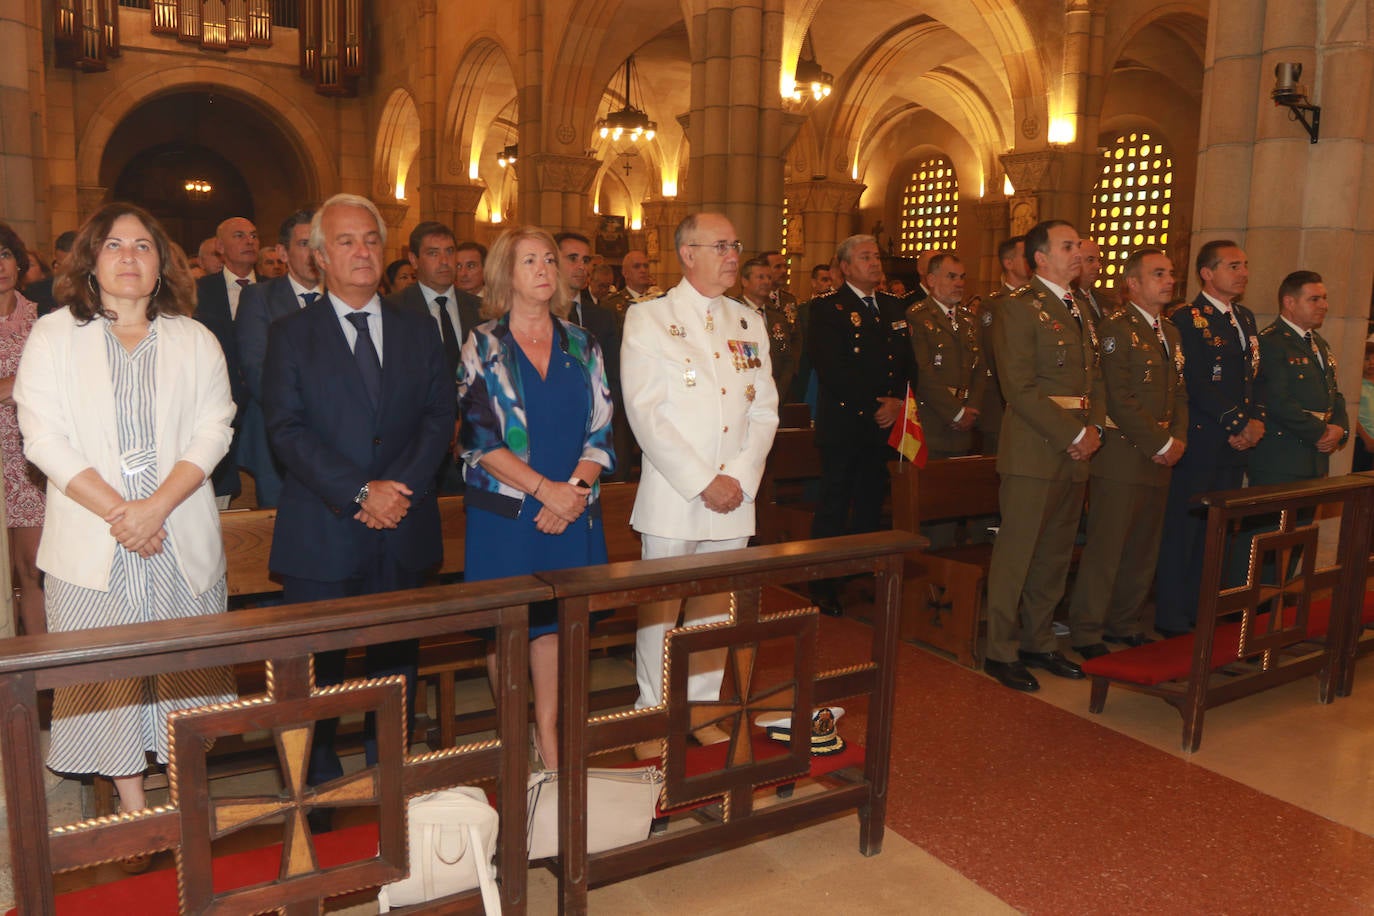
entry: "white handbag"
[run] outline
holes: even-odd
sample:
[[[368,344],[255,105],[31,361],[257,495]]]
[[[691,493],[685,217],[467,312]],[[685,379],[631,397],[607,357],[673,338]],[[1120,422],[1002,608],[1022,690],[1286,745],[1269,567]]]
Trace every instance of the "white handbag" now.
[[[664,781],[663,773],[655,766],[632,768],[589,768],[587,791],[587,848],[589,855],[647,839]],[[530,774],[528,794],[528,828],[527,835],[529,858],[533,860],[556,856],[559,850],[558,823],[558,773],[550,770]]]
[[[500,916],[501,906],[491,864],[496,848],[499,819],[497,811],[488,803],[484,792],[474,787],[459,786],[415,797],[408,802],[409,876],[380,888],[378,899],[379,913],[387,913],[391,908],[418,904],[480,886],[486,916]]]

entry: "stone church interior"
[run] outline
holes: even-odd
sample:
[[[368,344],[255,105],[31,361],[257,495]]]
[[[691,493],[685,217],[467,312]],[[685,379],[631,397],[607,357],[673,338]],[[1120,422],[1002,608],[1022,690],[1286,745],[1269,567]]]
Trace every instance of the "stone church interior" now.
[[[385,223],[384,263],[406,259],[412,229],[431,220],[488,249],[512,226],[583,234],[619,290],[627,253],[642,252],[659,291],[684,278],[673,233],[689,213],[724,213],[748,257],[782,254],[776,288],[803,304],[829,291],[812,280],[850,235],[874,238],[888,292],[917,291],[934,252],[955,253],[966,271],[965,306],[1004,289],[999,245],[1047,220],[1065,220],[1101,250],[1095,296],[1125,306],[1131,252],[1157,248],[1173,263],[1174,299],[1191,304],[1202,288],[1195,261],[1206,242],[1232,239],[1248,259],[1247,305],[1263,329],[1279,318],[1284,277],[1315,270],[1329,301],[1320,333],[1353,429],[1374,378],[1374,0],[520,0],[12,0],[0,5],[0,216],[27,245],[31,260],[57,264],[56,239],[114,200],[149,211],[191,259],[228,218],[251,220],[267,250],[285,219],[342,192],[370,199]],[[1007,690],[982,672],[986,542],[966,545],[947,581],[887,541],[850,565],[841,616],[809,615],[815,695],[850,707],[837,732],[861,754],[836,775],[813,762],[806,778],[744,777],[695,816],[724,838],[693,840],[687,826],[677,847],[593,856],[589,882],[585,848],[517,879],[498,866],[507,912],[702,913],[1063,913],[1353,913],[1374,910],[1374,719],[1370,558],[1374,481],[1346,446],[1331,452],[1328,473],[1250,510],[1284,511],[1281,537],[1308,538],[1304,580],[1254,592],[1307,630],[1215,665],[1190,634],[1170,676],[1041,677],[1036,695]],[[389,815],[357,814],[371,848],[343,853],[290,826],[304,795],[277,772],[292,732],[233,735],[238,754],[196,751],[180,776],[150,768],[149,795],[164,821],[115,814],[106,785],[9,765],[47,732],[16,712],[4,722],[8,840],[0,902],[21,912],[72,911],[186,912],[214,854],[246,861],[273,843],[269,863],[243,867],[248,904],[291,912],[376,913],[376,888],[399,873],[345,861],[401,856],[405,838]],[[445,774],[495,787],[509,722],[486,683],[486,653],[468,646],[462,665],[434,666],[414,711],[434,724],[370,792],[399,804]],[[612,748],[591,765],[620,767],[637,736],[619,718],[634,700],[634,614],[621,611],[571,643],[588,652],[569,688],[593,699],[564,748]],[[230,606],[271,626],[275,589],[263,567],[236,592],[232,551],[264,551],[272,526],[248,476],[223,521],[230,558]],[[36,642],[75,634],[22,637],[0,663],[0,696],[73,683],[97,644]],[[760,489],[758,543],[784,553],[812,534],[796,517],[815,467]],[[96,847],[59,836],[36,859],[22,835],[110,813],[114,850],[152,849],[151,870],[131,878]],[[309,680],[264,643],[256,656],[207,642],[194,647],[237,667],[242,698]],[[1259,639],[1210,542],[1204,568],[1219,597],[1203,601],[1217,638]],[[759,599],[748,625],[807,604],[803,579],[759,567],[738,574]],[[790,803],[826,790],[830,808],[730,834],[730,825]],[[611,561],[640,559],[634,531],[605,497]],[[812,449],[810,414],[779,429],[770,463]],[[267,797],[232,837],[212,799]],[[1209,503],[1216,538],[1247,524],[1245,499]],[[991,454],[984,478],[949,501],[997,503]],[[764,641],[758,665],[772,676],[792,662],[779,643]],[[743,661],[729,677],[752,721]],[[480,607],[483,627],[504,626],[496,599]],[[700,751],[679,734],[664,761]],[[899,485],[883,517],[901,530]],[[303,666],[310,645],[275,646]],[[816,664],[861,672],[826,681]],[[901,591],[886,592],[890,569],[905,569]],[[454,742],[492,739],[463,757]],[[36,815],[16,798],[45,797]]]

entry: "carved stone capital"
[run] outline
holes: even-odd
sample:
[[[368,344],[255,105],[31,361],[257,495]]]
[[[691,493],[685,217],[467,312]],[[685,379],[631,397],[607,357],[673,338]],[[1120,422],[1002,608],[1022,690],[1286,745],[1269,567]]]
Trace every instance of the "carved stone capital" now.
[[[374,201],[386,224],[389,229],[398,228],[404,220],[409,209],[409,204],[399,202],[382,200],[383,201]]]
[[[1060,160],[1062,153],[1055,150],[1041,150],[1031,152],[1003,154],[999,159],[1017,193],[1035,193],[1047,189],[1047,179],[1052,169]]]
[[[567,156],[545,153],[520,158],[516,164],[517,172],[522,179],[532,179],[539,190],[578,193],[586,193],[590,188],[601,165],[600,159]]]
[[[433,195],[434,210],[444,212],[456,212],[474,214],[487,189],[484,185],[466,184],[433,184],[429,187]]]
[[[662,226],[675,227],[688,213],[688,208],[686,204],[674,198],[643,201],[643,222],[645,226],[664,227]]]
[[[852,210],[858,203],[859,199],[866,187],[863,183],[852,181],[813,180],[787,183],[783,188],[788,199],[788,207],[790,212],[801,212],[826,211],[831,212]]]
[[[978,201],[965,205],[974,217],[980,229],[995,231],[1004,231],[1008,225],[1008,199],[1003,197],[997,197]]]

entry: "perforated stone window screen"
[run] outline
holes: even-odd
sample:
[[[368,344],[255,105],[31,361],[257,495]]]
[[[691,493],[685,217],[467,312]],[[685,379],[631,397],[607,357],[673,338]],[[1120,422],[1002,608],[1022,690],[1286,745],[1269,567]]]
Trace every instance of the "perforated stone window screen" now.
[[[1131,132],[1117,136],[1103,153],[1101,173],[1093,195],[1090,232],[1101,248],[1102,270],[1106,279],[1118,279],[1130,252],[1143,247],[1168,248],[1171,214],[1173,173],[1172,160],[1164,144],[1147,132]]]
[[[916,166],[902,194],[900,237],[899,241],[901,253],[905,255],[915,255],[922,251],[934,249],[951,250],[956,248],[958,213],[958,181],[954,167],[947,157],[941,156],[925,160]]]

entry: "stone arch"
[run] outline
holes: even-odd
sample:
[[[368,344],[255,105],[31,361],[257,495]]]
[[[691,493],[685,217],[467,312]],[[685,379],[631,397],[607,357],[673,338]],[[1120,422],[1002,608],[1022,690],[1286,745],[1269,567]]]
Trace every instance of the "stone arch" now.
[[[420,119],[414,100],[409,91],[398,87],[390,95],[383,109],[377,130],[373,173],[377,181],[376,193],[384,199],[393,196],[398,200],[404,200],[407,177],[420,145]]]
[[[197,59],[195,63],[151,72],[122,83],[98,105],[77,142],[77,187],[96,187],[100,185],[100,167],[106,145],[122,120],[142,104],[155,97],[185,91],[203,90],[224,93],[252,107],[281,131],[306,167],[307,179],[313,183],[301,196],[306,199],[319,199],[340,186],[337,164],[325,153],[334,147],[307,112],[270,84],[252,75],[222,64],[207,63]]]
[[[479,34],[470,43],[461,56],[448,98],[441,144],[441,165],[446,181],[474,181],[481,173],[481,160],[486,154],[488,132],[492,123],[516,98],[518,89],[510,55],[499,39],[491,35]]]
[[[1109,67],[1119,60],[1125,48],[1144,30],[1153,26],[1162,26],[1181,35],[1194,47],[1200,61],[1205,51],[1206,32],[1208,11],[1206,3],[1199,0],[1175,0],[1175,2],[1137,4],[1139,8],[1113,8],[1109,9],[1108,44],[1104,51],[1104,60]]]

